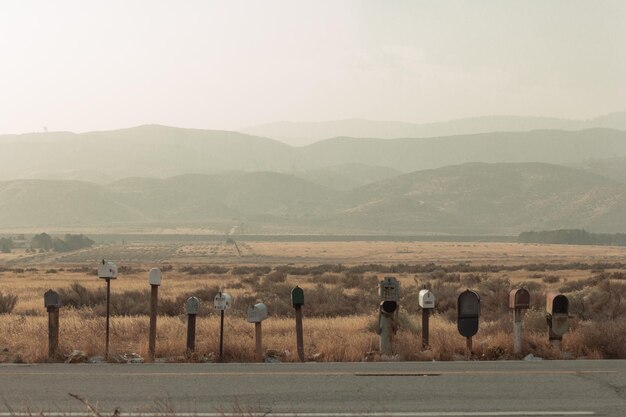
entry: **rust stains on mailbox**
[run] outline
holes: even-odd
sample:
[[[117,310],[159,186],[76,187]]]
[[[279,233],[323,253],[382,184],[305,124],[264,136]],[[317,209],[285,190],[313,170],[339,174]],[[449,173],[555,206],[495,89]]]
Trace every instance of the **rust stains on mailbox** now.
[[[555,292],[547,292],[546,306],[546,310],[548,314],[555,315],[567,315],[569,312],[569,303],[568,299],[565,295]]]
[[[529,291],[524,288],[520,288],[518,289],[514,289],[510,291],[509,298],[509,308],[518,310],[521,309],[528,309],[530,306],[530,296]]]

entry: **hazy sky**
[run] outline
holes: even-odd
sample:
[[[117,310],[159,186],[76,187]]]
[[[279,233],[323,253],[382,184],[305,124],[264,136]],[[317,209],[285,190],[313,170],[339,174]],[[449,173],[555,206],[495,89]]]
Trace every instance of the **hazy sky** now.
[[[279,120],[312,121],[353,118],[426,122],[493,114],[541,115],[583,119],[626,108],[626,1],[546,1],[295,1],[167,1],[3,0],[0,4],[0,133],[52,130],[82,131],[119,128],[151,123],[188,127],[232,129]]]

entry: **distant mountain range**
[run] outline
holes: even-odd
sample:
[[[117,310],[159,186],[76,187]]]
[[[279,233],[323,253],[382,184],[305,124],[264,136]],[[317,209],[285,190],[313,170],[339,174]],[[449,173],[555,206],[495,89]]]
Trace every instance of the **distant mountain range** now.
[[[400,175],[348,190],[337,190],[289,174],[264,172],[251,173],[235,172],[211,175],[201,174],[177,176],[165,179],[145,178],[128,178],[104,185],[78,181],[38,180],[19,180],[0,182],[0,228],[25,228],[46,230],[53,227],[75,230],[118,229],[148,230],[163,227],[203,227],[225,232],[244,222],[247,233],[410,234],[436,233],[461,235],[476,234],[514,234],[529,230],[580,228],[601,232],[626,232],[626,184],[586,171],[543,163],[469,163]]]
[[[134,176],[164,178],[187,174],[213,174],[231,171],[259,172],[268,171],[292,174],[321,184],[332,185],[340,171],[344,176],[333,187],[343,189],[392,176],[400,172],[410,172],[472,162],[539,162],[568,165],[581,163],[585,160],[626,157],[626,131],[599,128],[577,131],[539,130],[527,132],[500,132],[417,139],[376,139],[336,138],[324,140],[305,147],[293,147],[274,140],[233,132],[175,128],[151,125],[122,130],[77,134],[60,132],[0,136],[0,180],[25,179],[77,179],[103,183]]]
[[[607,128],[621,130],[626,130],[626,112],[616,112],[588,120],[572,120],[542,117],[505,116],[501,115],[459,119],[444,122],[420,124],[390,121],[376,121],[360,119],[351,119],[321,122],[279,122],[249,127],[239,130],[244,133],[276,139],[291,145],[300,146],[307,145],[321,140],[338,137],[371,138],[391,139],[396,138],[418,138],[450,136],[494,132],[515,132],[537,130],[579,130],[595,128]]]

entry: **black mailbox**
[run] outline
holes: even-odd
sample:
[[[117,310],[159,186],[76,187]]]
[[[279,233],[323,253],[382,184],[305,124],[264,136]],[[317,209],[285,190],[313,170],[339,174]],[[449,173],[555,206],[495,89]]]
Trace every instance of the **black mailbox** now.
[[[398,304],[396,301],[382,301],[380,304],[380,311],[385,314],[392,314],[397,310]]]
[[[61,306],[61,302],[60,297],[58,293],[52,290],[48,290],[48,291],[44,293],[44,307],[47,308],[60,308]]]
[[[295,308],[304,305],[304,293],[303,289],[298,286],[294,287],[291,292],[291,296],[292,306]]]
[[[459,333],[465,337],[472,337],[478,332],[480,311],[480,297],[478,293],[470,290],[467,290],[459,295],[457,303],[458,322],[457,323]]]

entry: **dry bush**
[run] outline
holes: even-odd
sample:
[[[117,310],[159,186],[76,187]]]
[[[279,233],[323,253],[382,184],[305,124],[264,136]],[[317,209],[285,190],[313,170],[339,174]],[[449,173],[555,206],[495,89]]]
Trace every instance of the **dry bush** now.
[[[0,290],[0,314],[7,314],[11,313],[14,309],[17,303],[18,299],[17,295],[8,294],[4,295]]]

